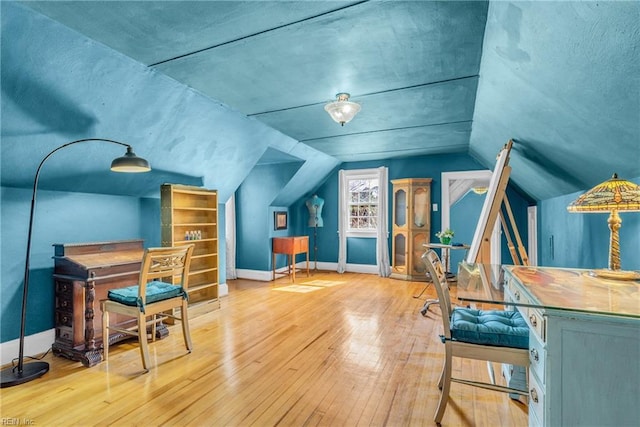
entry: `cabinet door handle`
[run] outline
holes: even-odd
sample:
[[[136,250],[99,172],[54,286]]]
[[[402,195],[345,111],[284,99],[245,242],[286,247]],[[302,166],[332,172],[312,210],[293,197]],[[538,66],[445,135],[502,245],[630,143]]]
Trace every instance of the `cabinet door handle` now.
[[[533,347],[530,351],[530,353],[534,361],[539,361],[539,356],[537,350],[534,348]]]
[[[515,299],[518,301],[520,300],[520,295],[519,291],[515,291],[514,294]]]
[[[529,319],[533,327],[536,327],[537,325],[537,320],[535,316],[530,314]]]
[[[538,403],[539,401],[538,395],[536,389],[534,388],[533,387],[530,391],[530,396],[534,403]]]

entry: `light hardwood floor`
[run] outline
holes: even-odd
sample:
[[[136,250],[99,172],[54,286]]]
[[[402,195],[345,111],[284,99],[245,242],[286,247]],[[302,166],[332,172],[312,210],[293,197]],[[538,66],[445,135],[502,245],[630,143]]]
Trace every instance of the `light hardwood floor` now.
[[[302,293],[276,290],[289,284],[287,277],[271,282],[229,280],[230,295],[222,298],[221,308],[213,311],[208,304],[193,306],[190,311],[194,351],[186,354],[179,325],[170,326],[170,336],[150,344],[152,369],[144,375],[138,348],[130,343],[120,343],[111,347],[110,360],[86,369],[80,363],[49,355],[44,359],[51,363],[51,371],[41,378],[25,384],[0,390],[2,420],[14,419],[40,426],[140,425],[151,426],[434,426],[433,418],[439,394],[436,384],[441,370],[443,346],[438,337],[441,327],[438,308],[431,309],[425,318],[419,312],[425,298],[435,296],[432,287],[421,298],[412,298],[424,289],[425,283],[403,281],[362,274],[315,272],[310,279],[301,274],[297,278],[298,284],[311,281],[328,281],[312,292]],[[527,407],[503,394],[454,383],[442,425],[495,426],[523,426],[527,424]],[[462,369],[483,380],[488,380],[486,364],[482,362],[458,362],[453,373]]]

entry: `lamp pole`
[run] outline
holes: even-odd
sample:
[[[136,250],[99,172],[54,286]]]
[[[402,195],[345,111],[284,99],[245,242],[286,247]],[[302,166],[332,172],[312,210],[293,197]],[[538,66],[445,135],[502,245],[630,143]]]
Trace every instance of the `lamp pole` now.
[[[112,170],[126,172],[145,172],[150,170],[148,162],[134,155],[131,145],[107,139],[93,138],[87,138],[66,143],[47,154],[40,163],[36,171],[33,185],[27,241],[22,303],[18,362],[17,366],[7,367],[0,372],[1,378],[0,388],[8,387],[21,384],[40,377],[49,371],[49,363],[40,361],[24,364],[24,346],[29,276],[30,259],[33,224],[36,200],[37,187],[41,169],[45,162],[56,152],[71,145],[91,141],[101,141],[121,145],[128,148],[125,156],[115,159],[112,163]]]

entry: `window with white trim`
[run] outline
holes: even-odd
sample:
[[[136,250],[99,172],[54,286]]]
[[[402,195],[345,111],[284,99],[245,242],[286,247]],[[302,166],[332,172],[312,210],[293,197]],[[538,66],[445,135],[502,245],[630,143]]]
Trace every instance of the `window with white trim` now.
[[[350,171],[345,171],[345,188],[343,190],[346,197],[346,203],[348,215],[347,228],[347,235],[361,237],[376,237],[377,227],[377,220],[379,204],[379,186],[378,171],[374,169],[369,170],[360,170],[354,173]]]

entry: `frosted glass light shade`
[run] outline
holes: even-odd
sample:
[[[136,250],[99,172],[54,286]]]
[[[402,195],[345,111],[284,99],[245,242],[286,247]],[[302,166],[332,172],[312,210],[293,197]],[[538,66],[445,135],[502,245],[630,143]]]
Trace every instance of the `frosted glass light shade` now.
[[[348,101],[350,95],[347,93],[340,93],[336,95],[337,100],[330,103],[326,104],[324,108],[334,121],[341,124],[343,126],[354,118],[356,114],[360,111],[361,107],[358,103]]]

